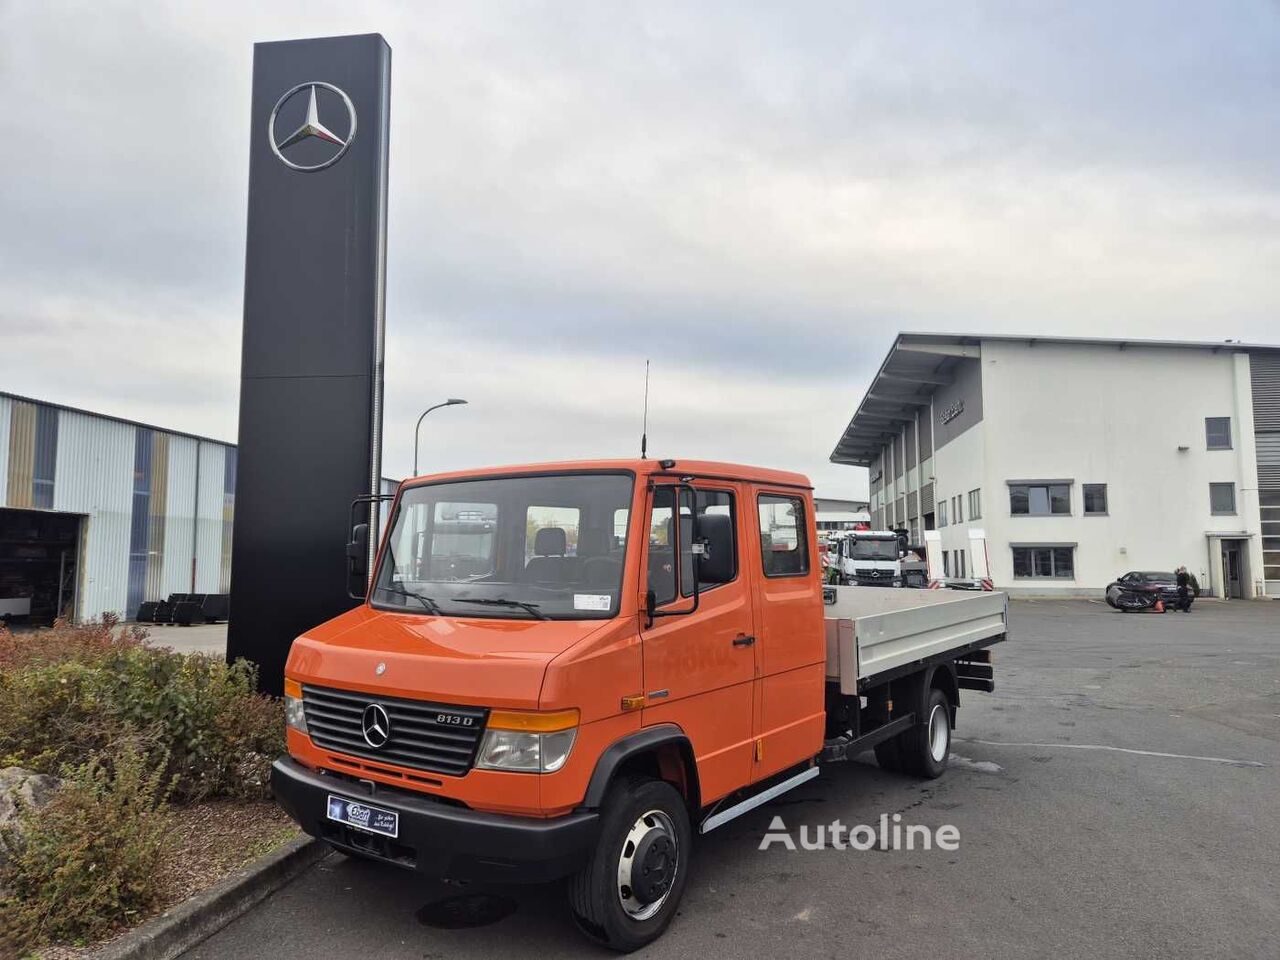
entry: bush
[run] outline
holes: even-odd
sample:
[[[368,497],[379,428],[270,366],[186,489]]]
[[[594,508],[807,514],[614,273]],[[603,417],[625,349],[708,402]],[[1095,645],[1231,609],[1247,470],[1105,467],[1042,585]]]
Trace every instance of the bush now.
[[[119,744],[114,758],[94,757],[74,770],[49,803],[37,813],[28,809],[0,837],[10,855],[0,875],[0,890],[6,891],[0,902],[0,952],[21,952],[47,942],[92,942],[139,918],[159,905],[158,867],[169,822],[162,769],[151,766],[148,752],[136,744]]]
[[[114,653],[141,647],[149,634],[145,629],[136,625],[126,628],[120,628],[118,618],[108,614],[101,620],[75,624],[59,619],[51,629],[30,631],[17,634],[4,627],[0,627],[0,672],[34,665],[73,662],[95,662]]]
[[[122,631],[109,622],[77,627],[60,622],[53,629],[16,635],[0,629],[0,766],[17,765],[42,773],[59,774],[66,765],[81,765],[94,756],[110,752],[123,740],[142,746],[172,784],[175,801],[220,797],[251,798],[266,796],[269,762],[285,749],[282,704],[256,693],[256,669],[244,660],[228,666],[222,659],[200,654],[182,654],[143,645],[143,631]]]

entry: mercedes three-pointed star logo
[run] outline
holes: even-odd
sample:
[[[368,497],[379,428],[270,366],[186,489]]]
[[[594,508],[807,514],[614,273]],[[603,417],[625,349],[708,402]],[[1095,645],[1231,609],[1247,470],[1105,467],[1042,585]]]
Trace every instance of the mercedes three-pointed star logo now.
[[[376,749],[385,745],[390,739],[391,726],[387,711],[380,703],[369,703],[363,711],[361,726],[364,738],[369,745]]]
[[[336,163],[345,153],[356,135],[357,123],[356,111],[348,95],[338,87],[325,82],[315,81],[300,84],[287,91],[276,103],[271,112],[268,124],[268,138],[272,151],[283,164],[296,171],[311,172],[322,170]],[[320,121],[316,93],[318,87],[335,93],[342,101],[349,119],[349,131],[345,138],[338,136]],[[277,138],[276,124],[279,112],[286,103],[306,89],[309,96],[305,119],[297,129],[282,139]],[[282,153],[285,149],[303,141],[314,139],[337,147],[328,159],[314,164],[301,164],[290,160]]]

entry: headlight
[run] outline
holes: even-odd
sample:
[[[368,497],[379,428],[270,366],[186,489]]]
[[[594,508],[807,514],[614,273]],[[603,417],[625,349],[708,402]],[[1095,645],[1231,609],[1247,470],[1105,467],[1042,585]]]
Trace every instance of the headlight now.
[[[297,681],[286,678],[284,686],[284,702],[286,727],[296,730],[304,734],[308,734],[303,702],[301,684]]]
[[[518,772],[547,773],[560,769],[568,758],[576,736],[579,714],[576,709],[551,713],[496,711],[491,713],[476,761],[477,768]]]

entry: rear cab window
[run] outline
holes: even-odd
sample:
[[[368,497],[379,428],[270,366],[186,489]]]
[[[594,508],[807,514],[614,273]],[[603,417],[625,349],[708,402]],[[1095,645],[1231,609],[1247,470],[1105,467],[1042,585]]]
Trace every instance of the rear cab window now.
[[[759,493],[757,501],[763,573],[767,577],[803,576],[809,572],[809,553],[804,498],[785,494]]]

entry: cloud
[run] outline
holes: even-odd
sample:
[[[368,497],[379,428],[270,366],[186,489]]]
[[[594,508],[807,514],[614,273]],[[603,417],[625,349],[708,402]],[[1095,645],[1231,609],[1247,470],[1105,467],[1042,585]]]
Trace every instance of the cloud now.
[[[824,460],[897,329],[1272,340],[1280,296],[1280,115],[1280,16],[1265,2],[1174,9],[1165,4],[643,4],[255,4],[103,4],[0,4],[0,82],[8,92],[0,201],[0,381],[4,388],[218,436],[235,435],[252,41],[381,30],[394,48],[387,391],[388,472],[407,472],[415,413],[445,395],[467,396],[470,407],[434,413],[424,433],[440,466],[632,453],[637,445],[643,359],[654,359],[653,450],[798,468],[832,492],[864,490],[866,473]]]

